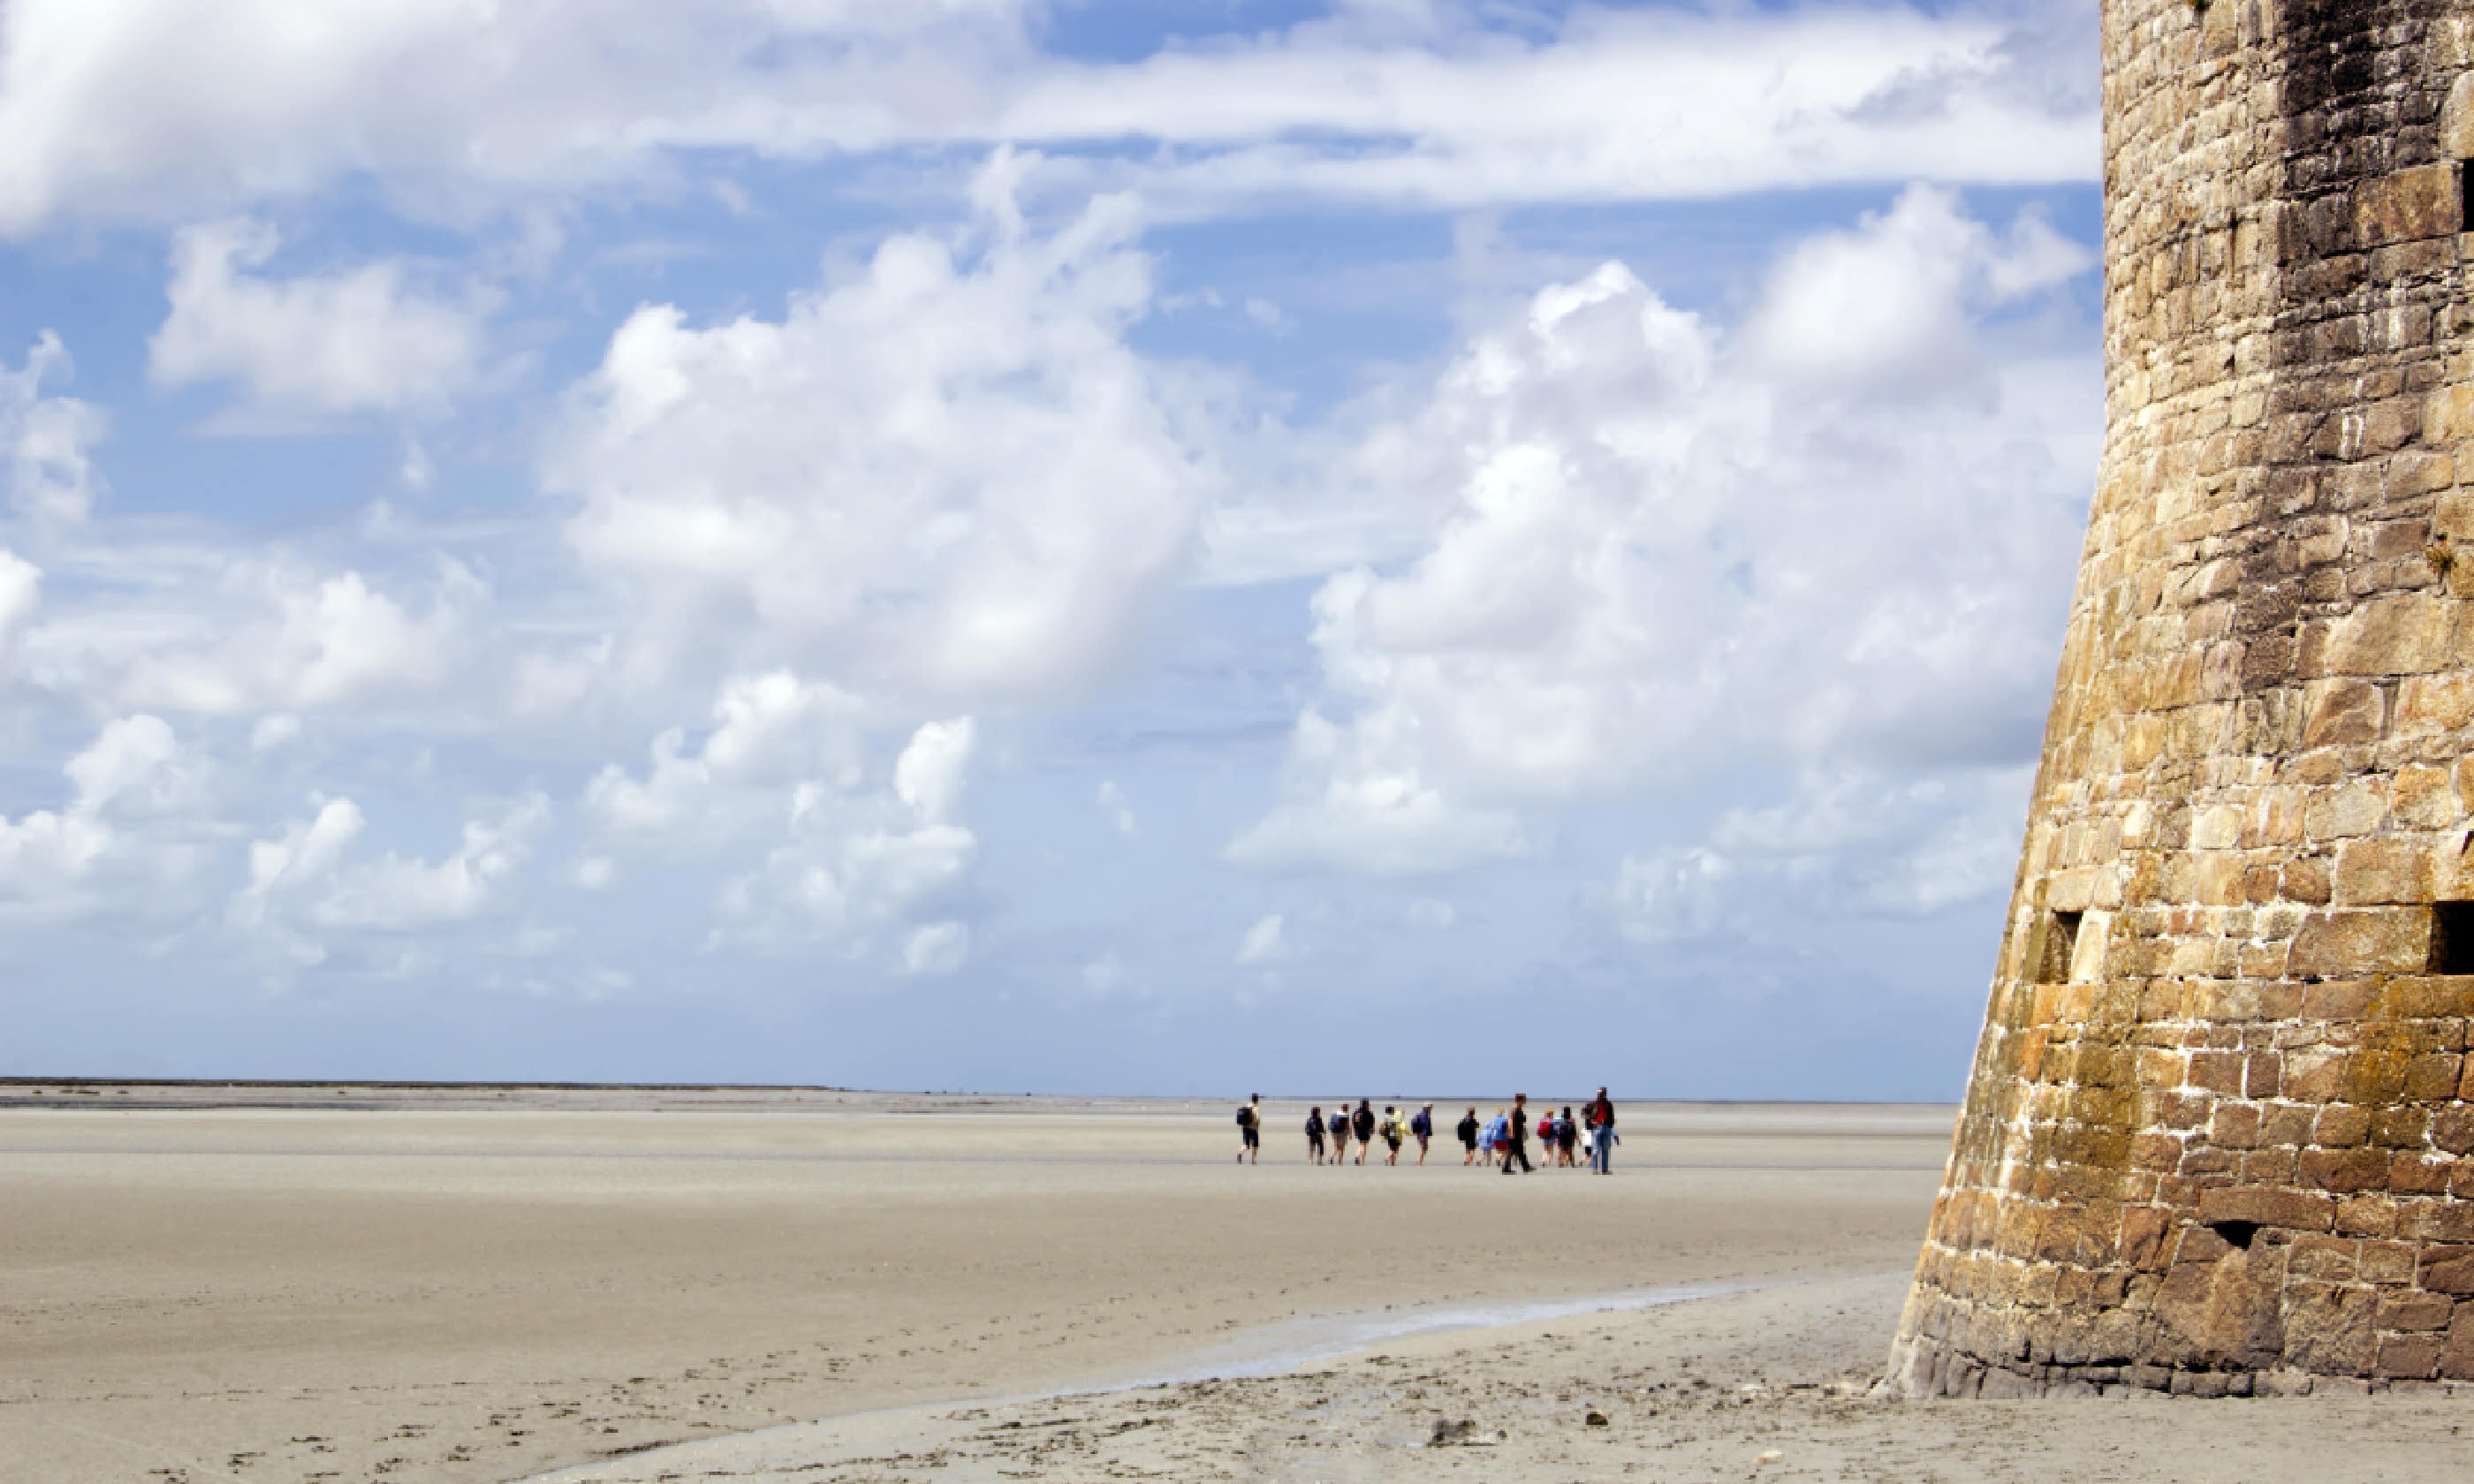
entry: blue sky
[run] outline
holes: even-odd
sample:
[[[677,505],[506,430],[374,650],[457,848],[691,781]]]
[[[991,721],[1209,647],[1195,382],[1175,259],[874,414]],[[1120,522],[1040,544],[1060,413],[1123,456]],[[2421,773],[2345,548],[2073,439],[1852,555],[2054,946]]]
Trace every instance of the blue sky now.
[[[1612,1085],[1628,1096],[1946,1098],[1958,1092],[2002,915],[2101,430],[2094,21],[2072,5],[1540,5],[548,0],[497,7],[413,0],[12,0],[0,32],[0,1073],[712,1080],[1128,1093]]]

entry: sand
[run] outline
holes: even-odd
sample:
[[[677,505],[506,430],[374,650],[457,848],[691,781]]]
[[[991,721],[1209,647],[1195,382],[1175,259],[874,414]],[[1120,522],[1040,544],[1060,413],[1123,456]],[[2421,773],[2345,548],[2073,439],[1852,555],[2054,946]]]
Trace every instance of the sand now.
[[[1283,1104],[1264,1164],[1240,1168],[1228,1111],[1217,1105],[711,1091],[98,1089],[93,1096],[9,1088],[0,1106],[0,1480],[516,1480],[565,1470],[590,1479],[1468,1478],[2433,1478],[2468,1466],[2473,1401],[2433,1394],[2244,1401],[1893,1404],[1868,1399],[1948,1143],[1951,1109],[1647,1105],[1626,1109],[1617,1176],[1473,1174],[1439,1146],[1427,1168],[1309,1168]],[[1677,1301],[1480,1328],[1533,1304]]]

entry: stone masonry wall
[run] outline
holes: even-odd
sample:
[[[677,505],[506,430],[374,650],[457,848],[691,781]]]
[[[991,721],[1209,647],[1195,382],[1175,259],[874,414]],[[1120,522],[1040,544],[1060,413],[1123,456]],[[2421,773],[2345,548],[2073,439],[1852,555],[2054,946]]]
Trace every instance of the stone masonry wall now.
[[[2001,1395],[2137,1385],[2208,1394],[2303,1389],[2329,1376],[2384,1383],[2474,1378],[2474,323],[2462,161],[2474,154],[2474,0],[2104,0],[2107,439],[2014,897],[1962,1119],[1891,1360],[1891,1383],[1910,1394]]]

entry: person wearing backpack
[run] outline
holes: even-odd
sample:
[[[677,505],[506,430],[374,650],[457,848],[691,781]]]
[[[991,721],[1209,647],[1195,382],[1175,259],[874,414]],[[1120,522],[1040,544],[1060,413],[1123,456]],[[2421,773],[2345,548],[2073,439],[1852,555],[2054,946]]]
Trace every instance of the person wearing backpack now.
[[[1259,1093],[1255,1093],[1249,1104],[1241,1106],[1236,1112],[1235,1120],[1241,1130],[1242,1143],[1237,1158],[1239,1163],[1259,1162],[1259,1154],[1262,1115]]]
[[[1311,1163],[1318,1165],[1324,1163],[1325,1127],[1319,1105],[1310,1109],[1304,1125],[1304,1131],[1308,1139]]]
[[[1359,1148],[1356,1162],[1362,1166],[1376,1133],[1377,1118],[1370,1107],[1370,1099],[1361,1099],[1352,1116],[1353,1130]]]
[[[1470,1106],[1456,1128],[1456,1133],[1465,1149],[1464,1167],[1475,1162],[1478,1152],[1480,1126],[1474,1106]]]
[[[1421,1166],[1427,1155],[1433,1134],[1433,1104],[1427,1103],[1410,1118],[1410,1131],[1418,1140],[1419,1154],[1416,1163]]]
[[[1326,1121],[1326,1131],[1332,1141],[1331,1164],[1336,1167],[1346,1162],[1351,1131],[1348,1106],[1345,1099],[1338,1102],[1333,1113]]]

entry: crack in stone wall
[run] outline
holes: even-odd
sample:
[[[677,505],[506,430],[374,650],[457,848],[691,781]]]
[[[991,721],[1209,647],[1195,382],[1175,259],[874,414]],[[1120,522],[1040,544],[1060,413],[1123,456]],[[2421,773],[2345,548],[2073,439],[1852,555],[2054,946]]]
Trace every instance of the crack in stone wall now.
[[[2107,438],[2014,895],[1964,1111],[1891,1360],[1891,1382],[1910,1394],[2008,1395],[2135,1385],[2211,1395],[2307,1388],[2331,1376],[2387,1384],[2474,1379],[2474,976],[2434,972],[2433,902],[2474,900],[2474,327],[2462,162],[2474,154],[2474,0],[2104,0]]]

